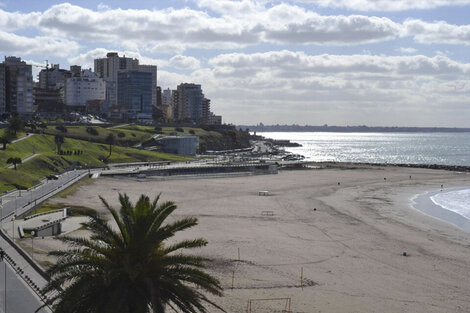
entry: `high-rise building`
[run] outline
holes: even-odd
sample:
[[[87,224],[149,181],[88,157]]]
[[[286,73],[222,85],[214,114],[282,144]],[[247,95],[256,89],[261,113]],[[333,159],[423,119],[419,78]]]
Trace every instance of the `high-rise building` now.
[[[136,70],[139,65],[139,60],[122,56],[124,57],[119,57],[117,52],[108,52],[105,58],[94,59],[94,70],[99,76],[107,81],[107,85],[112,89],[107,91],[106,104],[107,107],[116,107],[118,103],[118,89],[117,87],[118,73],[122,71],[131,70]],[[114,91],[114,95],[110,94]]]
[[[178,112],[179,100],[179,94],[178,90],[172,90],[171,93],[171,100],[170,104],[171,110],[171,118],[176,121],[180,120],[180,117]]]
[[[5,65],[4,63],[0,63],[0,114],[1,114],[5,113],[6,107],[6,70]]]
[[[157,102],[157,107],[162,106],[162,96],[161,87],[159,86],[155,86],[156,93],[157,99],[156,104]]]
[[[39,72],[39,88],[46,89],[59,89],[64,87],[66,79],[72,76],[70,71],[64,69],[60,69],[59,64],[52,64],[52,68],[44,69]]]
[[[81,66],[77,65],[74,65],[70,66],[70,71],[73,77],[74,76],[80,76],[82,71],[81,68]]]
[[[168,89],[164,90],[163,89],[162,96],[162,105],[171,105],[172,97],[172,92],[169,87]]]
[[[209,123],[210,113],[211,115],[210,106],[210,99],[204,98],[202,102],[202,124],[211,124]]]
[[[55,89],[49,88],[42,88],[37,87],[33,88],[34,98],[34,102],[37,107],[37,111],[43,115],[47,115],[56,116],[60,114],[64,113],[65,109],[64,102],[64,88]]]
[[[105,79],[107,87],[105,106],[114,112],[124,111],[119,108],[119,95],[118,76],[120,72],[134,71],[147,72],[151,73],[152,84],[151,99],[151,105],[156,108],[157,104],[157,92],[155,88],[157,85],[157,67],[152,65],[140,65],[138,59],[129,58],[125,56],[121,57],[115,52],[108,52],[106,58],[94,59],[94,70],[99,76]],[[115,113],[114,116],[118,116]]]
[[[157,66],[151,65],[138,65],[137,69],[142,72],[150,72],[152,75],[152,106],[156,107],[157,105],[157,96],[156,92],[157,80]]]
[[[203,114],[202,103],[203,103],[204,95],[201,88],[201,85],[197,84],[187,83],[183,83],[177,86],[178,94],[178,100],[177,107],[173,109],[176,110],[178,115],[178,120],[184,120],[191,121],[197,123],[202,123]]]
[[[108,52],[105,58],[94,59],[94,71],[102,78],[109,78],[112,80],[117,81],[118,77],[118,72],[125,70],[133,70],[138,69],[139,63],[139,59],[128,58],[124,56],[119,58],[118,53],[114,52]]]
[[[131,71],[119,72],[118,75],[118,81],[117,85],[118,93],[118,105],[122,114],[122,117],[130,119],[152,119],[152,90],[154,90],[152,83],[152,73],[148,72],[144,72],[137,70],[129,70]]]
[[[88,101],[99,100],[105,100],[106,94],[105,84],[104,80],[95,73],[90,70],[83,70],[80,76],[76,76],[66,79],[65,96],[65,103],[68,110],[76,110],[81,111],[85,110]]]
[[[53,116],[59,114],[64,113],[65,109],[65,90],[66,80],[74,75],[80,75],[80,66],[71,66],[71,68],[78,69],[78,74],[74,71],[75,74],[68,70],[60,68],[59,64],[53,64],[51,68],[42,69],[39,73],[39,82],[33,90],[34,98],[34,102],[37,107],[37,111],[44,115],[49,113]]]
[[[16,113],[22,115],[28,115],[33,113],[33,89],[32,66],[27,64],[19,58],[11,56],[5,58],[4,64],[5,68],[5,112]]]

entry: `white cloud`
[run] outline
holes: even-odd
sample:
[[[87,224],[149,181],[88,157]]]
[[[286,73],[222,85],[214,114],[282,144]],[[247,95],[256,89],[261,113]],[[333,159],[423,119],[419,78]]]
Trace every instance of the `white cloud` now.
[[[24,55],[43,54],[61,57],[65,57],[77,53],[79,49],[79,44],[75,42],[63,39],[57,39],[40,36],[30,38],[2,31],[0,31],[0,51],[7,54],[16,53]]]
[[[231,21],[227,18],[212,17],[203,12],[187,9],[176,10],[171,8],[163,10],[128,10],[116,9],[99,12],[66,3],[53,6],[42,14],[39,25],[40,29],[54,36],[72,36],[83,40],[103,42],[112,42],[116,43],[127,41],[148,44],[158,44],[166,42],[183,42],[189,47],[201,48],[208,47],[217,47],[222,48],[226,45],[231,48],[235,45],[240,46],[259,42],[259,34],[252,32],[250,28],[245,25]]]
[[[470,122],[470,116],[463,120],[460,115],[470,110],[462,105],[470,95],[470,64],[460,63],[443,56],[428,57],[420,55],[408,56],[344,55],[309,55],[303,52],[296,52],[283,50],[263,53],[232,53],[219,55],[209,60],[210,72],[205,75],[204,86],[207,95],[221,112],[243,121],[260,122],[259,117],[264,116],[262,121],[276,123],[329,123],[346,124],[352,121],[356,123],[371,124],[370,116],[378,117],[373,123],[388,125],[436,125],[435,115],[442,113],[440,123],[449,123],[452,119],[449,112],[457,112],[457,108],[463,110],[459,114],[459,123]],[[421,121],[414,120],[418,115]],[[250,110],[250,114],[245,114],[246,110]],[[456,94],[451,92],[457,88]],[[428,106],[433,103],[432,109]]]
[[[216,12],[219,16],[214,16],[207,12],[187,8],[177,9],[170,8],[161,10],[113,9],[101,6],[97,11],[66,3],[55,5],[43,12],[23,13],[11,13],[0,10],[0,26],[4,30],[15,30],[30,27],[35,28],[49,38],[70,38],[90,43],[112,44],[117,48],[142,52],[182,54],[187,48],[206,49],[237,49],[266,42],[281,45],[297,44],[332,45],[352,45],[393,40],[398,37],[412,36],[418,43],[441,43],[470,45],[470,25],[451,25],[444,22],[424,22],[416,19],[398,23],[384,17],[357,15],[336,15],[322,16],[311,10],[285,3],[268,6],[262,1],[245,0],[239,1],[217,0],[201,0],[197,3],[203,8],[210,8],[210,12]]]
[[[111,9],[110,6],[107,5],[101,2],[100,2],[97,7],[98,11],[106,11]]]
[[[72,64],[81,65],[85,68],[94,68],[94,59],[101,58],[105,58],[108,52],[117,52],[120,56],[124,56],[139,59],[139,63],[142,65],[156,65],[159,67],[165,67],[168,63],[168,61],[160,59],[155,59],[144,56],[139,53],[132,51],[126,51],[110,50],[102,48],[96,48],[80,54],[76,56],[72,56],[68,58],[69,63]]]
[[[171,65],[172,66],[178,69],[198,69],[200,66],[200,61],[194,57],[190,57],[181,55],[177,55],[173,57],[169,60],[169,61]]]
[[[285,50],[262,53],[246,54],[240,53],[222,54],[208,61],[216,70],[216,74],[222,76],[244,76],[247,72],[254,73],[261,71],[270,71],[280,76],[286,75],[299,76],[315,74],[326,74],[341,73],[351,75],[362,73],[381,75],[410,76],[455,76],[468,75],[470,71],[470,64],[462,64],[442,56],[436,56],[432,58],[420,55],[412,56],[385,56],[363,55],[308,55],[303,52],[295,52]]]
[[[27,14],[16,12],[8,12],[0,9],[0,30],[5,31],[11,31],[28,27],[36,27],[41,13],[37,12],[27,13]]]
[[[318,5],[322,7],[337,8],[343,8],[356,11],[400,11],[418,9],[431,9],[448,6],[461,6],[470,5],[470,0],[294,0],[297,2],[309,3]]]
[[[118,44],[125,49],[143,47],[142,49],[153,50],[163,46],[163,51],[169,51],[168,47],[176,47],[176,53],[181,53],[185,47],[209,49],[233,49],[258,44],[265,41],[281,44],[297,43],[302,44],[320,44],[347,45],[389,40],[395,38],[401,31],[401,26],[386,18],[372,17],[356,15],[346,16],[322,16],[294,5],[281,4],[268,8],[248,0],[244,0],[238,4],[222,0],[218,5],[214,5],[214,10],[219,11],[222,16],[214,17],[205,12],[190,9],[138,10],[108,9],[95,11],[66,3],[56,5],[34,17],[38,29],[52,37],[74,38],[78,40]],[[14,29],[21,26],[11,22],[4,22]],[[213,0],[203,0],[200,5],[214,3]]]
[[[456,25],[452,25],[442,21],[432,23],[424,22],[420,20],[408,20],[404,22],[405,31],[405,35],[413,36],[416,41],[420,43],[427,44],[443,43],[446,44],[457,44],[470,45],[470,25],[464,25],[460,26]]]
[[[265,40],[281,43],[297,43],[304,44],[308,43],[319,44],[330,44],[339,45],[356,44],[390,40],[398,36],[401,30],[401,26],[386,18],[371,17],[358,15],[345,16],[341,15],[321,16],[313,12],[283,4],[273,7],[267,11],[267,21],[264,26]]]
[[[403,54],[413,54],[417,52],[418,50],[414,48],[410,47],[401,47],[395,50]]]

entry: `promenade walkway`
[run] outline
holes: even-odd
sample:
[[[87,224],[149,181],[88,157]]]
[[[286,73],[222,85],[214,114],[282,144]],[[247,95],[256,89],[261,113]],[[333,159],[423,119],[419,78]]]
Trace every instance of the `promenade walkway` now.
[[[35,154],[37,153],[33,154],[32,154],[23,159],[22,158],[22,163],[24,163],[30,160],[39,155],[40,154]],[[14,165],[13,164],[11,165],[6,166],[6,168],[14,168]]]

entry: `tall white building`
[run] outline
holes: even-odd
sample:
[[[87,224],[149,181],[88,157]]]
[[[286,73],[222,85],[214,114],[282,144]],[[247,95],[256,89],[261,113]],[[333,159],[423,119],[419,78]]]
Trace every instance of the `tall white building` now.
[[[105,81],[101,78],[95,73],[90,70],[83,70],[80,76],[71,77],[66,80],[65,93],[65,103],[67,107],[75,107],[78,109],[86,107],[88,101],[93,100],[105,100],[106,96],[106,92]]]
[[[162,96],[162,105],[171,105],[172,97],[172,92],[169,87],[168,89],[164,90],[163,89]]]

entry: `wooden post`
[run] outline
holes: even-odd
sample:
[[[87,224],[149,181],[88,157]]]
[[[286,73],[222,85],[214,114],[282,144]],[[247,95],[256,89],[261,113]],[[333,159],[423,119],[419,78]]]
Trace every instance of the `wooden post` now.
[[[301,267],[301,271],[300,284],[301,288],[303,288],[303,267]]]
[[[232,271],[232,284],[231,288],[233,291],[234,285],[234,271]]]
[[[238,261],[240,261],[240,248],[238,248]]]

